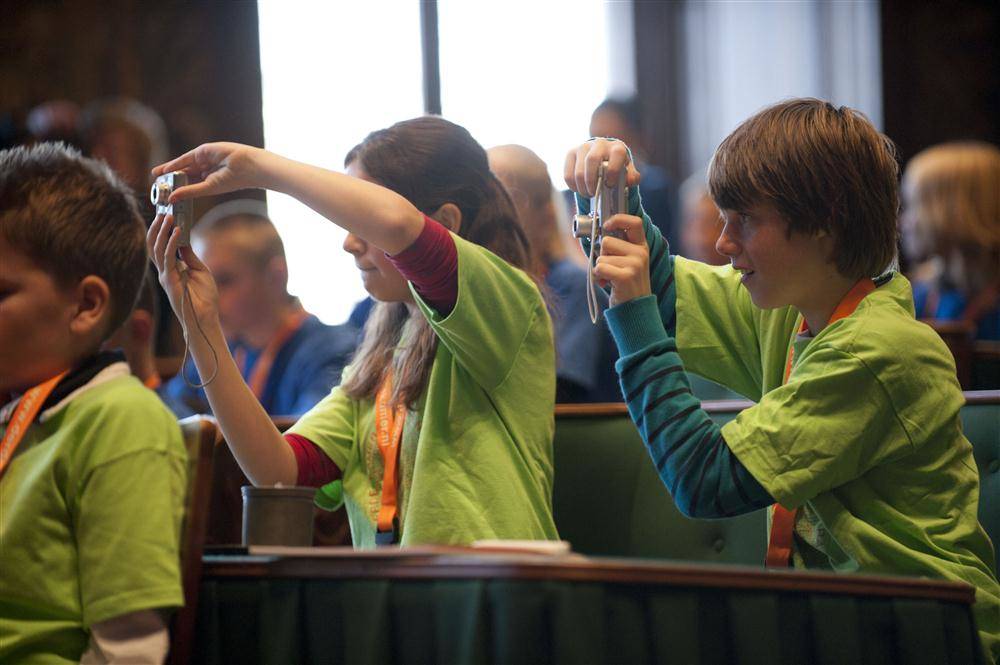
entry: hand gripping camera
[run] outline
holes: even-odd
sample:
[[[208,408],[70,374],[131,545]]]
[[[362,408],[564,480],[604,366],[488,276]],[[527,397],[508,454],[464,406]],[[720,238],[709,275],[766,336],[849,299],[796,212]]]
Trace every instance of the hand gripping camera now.
[[[180,170],[162,175],[156,179],[151,188],[150,199],[155,208],[157,214],[173,214],[175,226],[180,229],[180,237],[179,246],[188,246],[190,242],[190,231],[193,221],[193,201],[189,199],[172,204],[168,202],[171,194],[177,189],[188,184],[188,176]]]
[[[596,194],[590,200],[590,214],[582,214],[578,211],[574,218],[573,227],[574,238],[587,238],[590,242],[587,278],[587,289],[588,309],[592,322],[596,324],[599,312],[596,291],[593,282],[593,270],[600,252],[602,238],[605,234],[603,227],[606,220],[619,213],[627,213],[627,203],[626,170],[622,168],[616,183],[609,182],[606,177],[608,162],[604,161],[599,167]]]

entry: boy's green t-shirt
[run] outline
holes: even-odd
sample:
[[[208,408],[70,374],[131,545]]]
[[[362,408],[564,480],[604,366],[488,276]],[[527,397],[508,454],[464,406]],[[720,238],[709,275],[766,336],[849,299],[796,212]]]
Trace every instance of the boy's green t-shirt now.
[[[187,473],[186,454],[177,422],[155,394],[142,386],[121,362],[122,374],[86,388],[63,406],[48,411],[28,430],[0,482],[0,662],[78,662],[88,643],[90,625],[138,610],[176,607],[183,604],[179,559],[179,542]]]
[[[964,403],[950,351],[930,328],[914,319],[911,285],[899,274],[864,298],[853,314],[828,326],[812,339],[796,339],[801,318],[793,308],[763,310],[754,306],[731,266],[715,268],[677,257],[675,265],[678,348],[687,369],[727,386],[759,403],[721,428],[727,444],[762,486],[784,507],[797,507],[793,557],[799,567],[925,576],[966,582],[976,588],[976,617],[988,653],[1000,650],[1000,596],[991,544],[977,518],[979,479],[970,444],[962,434],[959,413]],[[784,386],[783,375],[791,343],[796,344],[792,374]]]
[[[458,297],[453,311],[443,318],[413,293],[420,309],[438,336],[438,346],[425,392],[406,416],[400,449],[399,513],[402,545],[433,544],[467,545],[478,539],[557,539],[552,513],[552,438],[554,430],[555,358],[550,318],[537,286],[523,271],[516,269],[486,249],[453,235],[458,253]],[[374,548],[377,516],[381,501],[383,462],[376,442],[372,400],[353,401],[338,387],[289,430],[317,444],[343,472],[344,494],[355,548]]]

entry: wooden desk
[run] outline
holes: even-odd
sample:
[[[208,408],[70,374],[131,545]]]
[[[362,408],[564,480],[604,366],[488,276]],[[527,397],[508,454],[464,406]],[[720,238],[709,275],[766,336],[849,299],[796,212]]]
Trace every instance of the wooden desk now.
[[[499,662],[508,663],[587,662],[742,663],[817,662],[953,663],[983,662],[971,612],[974,589],[960,584],[914,579],[766,570],[725,566],[684,565],[632,560],[479,553],[431,548],[400,553],[342,551],[328,557],[279,556],[205,557],[196,662],[326,662]]]

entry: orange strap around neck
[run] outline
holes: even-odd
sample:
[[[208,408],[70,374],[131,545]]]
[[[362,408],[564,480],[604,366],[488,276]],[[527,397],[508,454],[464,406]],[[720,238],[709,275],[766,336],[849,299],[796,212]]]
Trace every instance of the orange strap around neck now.
[[[45,401],[68,372],[63,372],[32,388],[23,394],[7,426],[3,437],[0,441],[0,478],[2,476],[28,429],[35,419]]]
[[[162,384],[162,379],[158,373],[154,372],[143,381],[143,385],[147,388],[154,391],[158,389]]]
[[[299,308],[285,316],[281,325],[260,354],[247,381],[249,387],[258,400],[262,398],[274,361],[277,355],[285,344],[300,328],[308,316],[304,309]],[[246,353],[243,349],[239,349],[235,355],[235,359],[242,375],[245,371]]]
[[[770,536],[765,561],[766,567],[787,567],[791,565],[791,559],[796,509],[789,510],[776,503],[772,508]],[[837,306],[828,321],[828,325],[853,313],[862,300],[876,288],[873,280],[865,278],[857,282],[848,292]],[[808,327],[804,318],[802,323],[790,342],[783,383],[787,383],[790,377],[794,360],[794,338],[807,331]]]
[[[405,405],[398,405],[394,408],[390,408],[389,404],[392,393],[392,375],[390,371],[377,393],[375,401],[375,419],[376,439],[383,461],[384,468],[381,498],[381,504],[378,515],[378,530],[384,532],[392,531],[397,514],[398,472],[399,449],[406,413]]]

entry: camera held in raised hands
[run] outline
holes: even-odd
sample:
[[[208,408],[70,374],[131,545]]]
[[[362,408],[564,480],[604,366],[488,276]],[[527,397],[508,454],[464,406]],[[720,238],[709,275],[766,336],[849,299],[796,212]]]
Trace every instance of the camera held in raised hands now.
[[[175,227],[180,229],[180,237],[179,246],[188,246],[190,242],[190,232],[193,221],[193,203],[190,199],[170,204],[169,197],[176,190],[188,184],[188,177],[183,171],[175,171],[160,176],[156,179],[151,188],[150,199],[155,208],[157,214],[173,215]]]
[[[627,205],[628,191],[626,185],[626,169],[621,170],[616,182],[610,182],[606,177],[608,162],[604,161],[599,167],[596,193],[590,200],[589,214],[577,213],[574,218],[573,233],[576,238],[584,238],[590,240],[589,262],[587,280],[588,309],[592,322],[596,323],[599,312],[593,277],[593,270],[600,252],[601,241],[604,234],[604,223],[616,214],[627,213]]]

